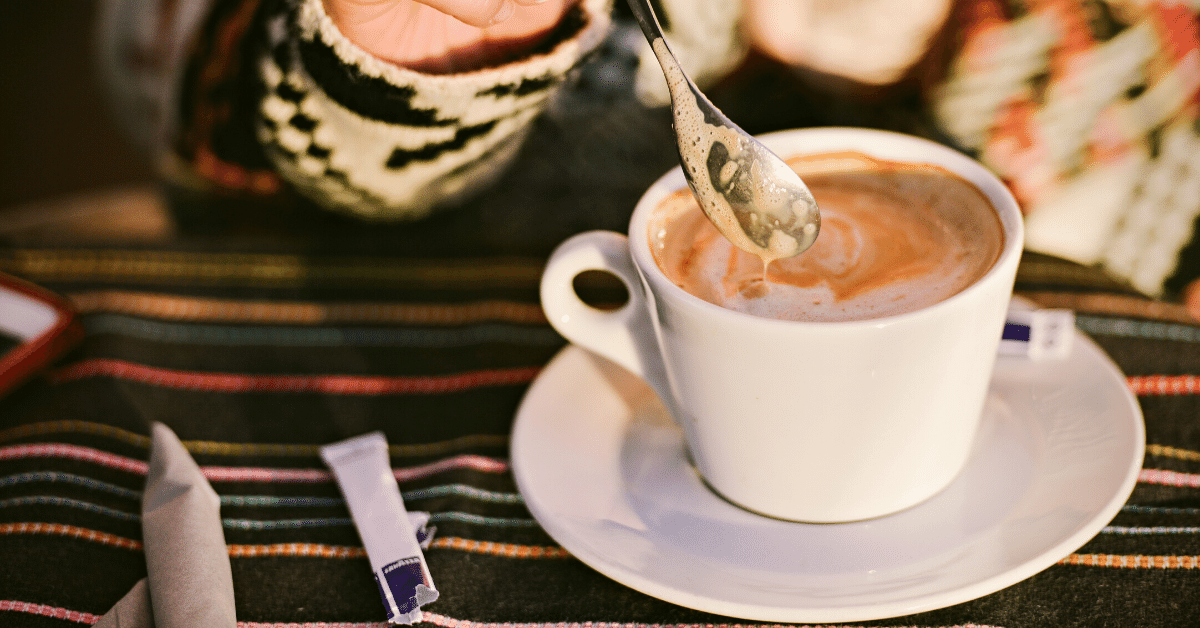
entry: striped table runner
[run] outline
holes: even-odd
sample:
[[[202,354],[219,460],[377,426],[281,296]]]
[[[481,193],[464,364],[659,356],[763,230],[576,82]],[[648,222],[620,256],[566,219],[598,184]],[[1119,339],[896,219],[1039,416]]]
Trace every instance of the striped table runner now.
[[[316,454],[318,445],[377,429],[388,435],[393,469],[409,508],[429,511],[438,533],[427,559],[443,597],[427,608],[422,623],[453,628],[640,628],[754,625],[674,606],[628,589],[588,569],[555,544],[525,509],[510,474],[508,436],[515,409],[528,385],[564,343],[543,319],[536,299],[540,257],[427,258],[160,250],[0,249],[0,269],[55,289],[76,304],[88,335],[83,344],[41,376],[0,401],[0,626],[72,626],[92,624],[145,573],[139,526],[139,498],[147,467],[150,419],[173,427],[219,494],[242,626],[381,627],[384,612],[363,551],[336,486]],[[1092,271],[1046,257],[1027,255],[1019,277],[1019,292],[1040,305],[1076,309],[1078,326],[1102,345],[1124,370],[1145,411],[1149,446],[1139,483],[1127,506],[1095,539],[1045,572],[993,595],[942,610],[867,624],[874,626],[1191,626],[1200,615],[1200,328],[1178,305],[1150,301]]]

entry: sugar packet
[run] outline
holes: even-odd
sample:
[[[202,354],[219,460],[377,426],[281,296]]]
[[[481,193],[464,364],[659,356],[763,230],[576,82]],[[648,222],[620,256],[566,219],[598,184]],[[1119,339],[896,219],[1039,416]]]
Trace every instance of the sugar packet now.
[[[381,432],[374,432],[321,447],[320,455],[333,474],[345,499],[355,526],[364,544],[386,610],[388,623],[411,624],[421,618],[421,606],[437,600],[438,594],[422,552],[422,540],[426,546],[431,532],[422,524],[415,530],[413,524],[421,522],[422,517],[411,518],[405,507],[390,464],[386,439]]]
[[[1002,355],[1023,356],[1035,361],[1066,359],[1070,355],[1074,330],[1074,313],[1067,309],[1032,309],[1016,303],[1009,306],[998,352]]]

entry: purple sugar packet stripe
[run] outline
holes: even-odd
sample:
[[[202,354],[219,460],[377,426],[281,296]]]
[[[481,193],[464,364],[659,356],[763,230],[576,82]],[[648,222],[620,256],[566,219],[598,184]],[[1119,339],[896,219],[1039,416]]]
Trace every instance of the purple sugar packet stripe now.
[[[395,604],[396,615],[406,615],[419,607],[417,592],[417,584],[429,587],[430,583],[426,582],[423,576],[419,558],[412,557],[397,561],[386,566],[381,571]]]
[[[1031,337],[1031,326],[1022,324],[1009,322],[1005,325],[1002,337],[1003,340],[1023,341],[1028,342]]]

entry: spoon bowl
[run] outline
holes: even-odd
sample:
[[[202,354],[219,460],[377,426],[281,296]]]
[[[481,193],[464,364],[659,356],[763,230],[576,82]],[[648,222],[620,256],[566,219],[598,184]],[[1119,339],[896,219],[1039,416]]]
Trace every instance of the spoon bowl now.
[[[819,232],[820,214],[814,198],[800,177],[779,157],[727,118],[697,87],[683,70],[666,42],[657,19],[647,0],[629,0],[630,7],[663,70],[671,97],[677,146],[684,175],[702,210],[719,231],[737,247],[761,258],[765,264],[777,259],[795,256],[811,247]]]

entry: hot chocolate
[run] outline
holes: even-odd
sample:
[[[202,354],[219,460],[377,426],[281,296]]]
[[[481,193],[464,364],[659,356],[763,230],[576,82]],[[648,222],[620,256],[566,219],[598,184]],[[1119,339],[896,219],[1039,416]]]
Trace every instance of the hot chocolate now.
[[[738,249],[723,238],[701,212],[689,190],[681,190],[660,203],[649,223],[649,241],[657,264],[674,283],[695,296],[727,308],[769,318],[810,321],[838,321],[871,319],[913,311],[937,303],[965,289],[991,269],[1004,245],[1003,229],[994,208],[974,185],[937,166],[878,160],[858,153],[833,153],[790,159],[789,163],[801,174],[818,202],[822,218],[821,233],[813,247],[798,256],[777,260],[765,266],[760,258]]]

